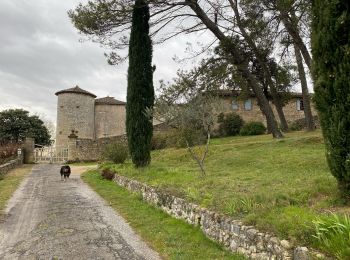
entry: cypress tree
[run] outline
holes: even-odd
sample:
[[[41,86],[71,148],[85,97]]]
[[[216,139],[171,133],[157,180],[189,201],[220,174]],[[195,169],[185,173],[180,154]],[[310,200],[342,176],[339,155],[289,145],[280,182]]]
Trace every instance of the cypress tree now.
[[[149,35],[149,18],[150,20],[149,8],[144,0],[136,0],[133,11],[132,22],[132,26],[129,45],[129,57],[128,80],[127,94],[126,117],[126,128],[128,140],[129,151],[133,162],[136,167],[140,167],[147,166],[150,162],[151,158],[150,154],[153,129],[152,119],[147,116],[146,109],[153,108],[154,102],[153,72],[152,63],[152,44]]]
[[[343,195],[350,196],[350,7],[350,2],[347,0],[313,0],[312,7],[313,16],[312,27],[312,52],[314,60],[313,67],[313,74],[315,82],[315,95],[314,99],[318,110],[324,138],[325,140],[327,161],[332,174],[336,177],[340,189]]]

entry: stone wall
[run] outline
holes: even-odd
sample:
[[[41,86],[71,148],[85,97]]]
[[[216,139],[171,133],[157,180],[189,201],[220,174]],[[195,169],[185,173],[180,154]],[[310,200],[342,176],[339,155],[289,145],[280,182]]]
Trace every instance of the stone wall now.
[[[206,236],[227,248],[231,251],[242,254],[251,259],[264,259],[268,260],[273,259],[288,259],[301,260],[312,259],[309,250],[305,247],[294,247],[288,241],[279,239],[271,234],[260,232],[252,226],[245,226],[242,222],[221,214],[209,210],[201,207],[195,204],[186,202],[185,200],[160,191],[152,187],[131,179],[116,174],[114,181],[121,186],[126,188],[130,191],[142,194],[143,199],[149,203],[158,207],[169,214],[177,218],[182,219],[191,224],[200,227]],[[323,254],[318,254],[317,257],[323,258]],[[316,252],[311,255],[316,256]]]
[[[72,162],[81,161],[97,161],[100,159],[101,153],[104,149],[106,145],[113,143],[127,143],[127,138],[126,134],[122,134],[122,135],[107,137],[106,138],[90,139],[74,137],[69,137],[68,148],[69,152],[68,157],[68,161]],[[165,123],[155,122],[154,128],[154,132],[160,132],[167,131],[170,129]]]
[[[126,135],[117,136],[106,138],[102,138],[94,140],[89,139],[75,138],[71,138],[69,142],[68,149],[69,147],[68,161],[72,162],[75,161],[97,161],[100,159],[101,153],[108,144],[122,142],[126,142]]]
[[[102,138],[110,136],[117,136],[125,134],[126,130],[125,129],[125,124],[126,116],[125,105],[98,104],[95,104],[95,121],[96,139]]]
[[[18,158],[10,161],[4,164],[0,165],[0,174],[5,174],[9,171],[17,167],[18,166],[23,164],[23,154],[22,152],[19,156],[18,154]]]
[[[226,112],[234,112],[242,117],[245,122],[249,122],[254,121],[263,122],[266,126],[266,119],[262,113],[260,109],[256,97],[250,97],[252,104],[252,110],[244,110],[244,100],[237,100],[238,109],[232,109],[232,102],[235,97],[224,97],[225,104],[228,104],[229,110]],[[305,118],[304,110],[297,110],[297,100],[301,98],[297,97],[293,97],[283,108],[286,120],[290,123],[301,119]],[[275,106],[270,102],[272,109],[277,120],[279,121],[278,115]],[[311,105],[312,114],[316,117],[317,113],[312,103]]]
[[[304,110],[297,110],[297,100],[302,99],[293,97],[283,108],[283,109],[287,122],[291,122],[305,118],[305,115]],[[317,112],[312,102],[311,103],[311,111],[313,116],[317,116]],[[279,120],[277,112],[274,105],[272,105],[273,111],[276,116],[277,119]]]

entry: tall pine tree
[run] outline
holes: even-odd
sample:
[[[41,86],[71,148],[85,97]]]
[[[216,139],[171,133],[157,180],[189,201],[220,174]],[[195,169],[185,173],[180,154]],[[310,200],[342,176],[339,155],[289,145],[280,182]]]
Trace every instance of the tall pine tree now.
[[[153,70],[152,65],[152,44],[149,35],[149,21],[150,17],[148,4],[143,0],[136,0],[133,11],[132,24],[129,46],[129,57],[128,80],[127,94],[126,117],[126,127],[129,149],[133,163],[138,167],[147,166],[150,162],[151,158],[150,154],[153,129],[152,119],[150,119],[146,112],[147,108],[152,108],[154,104]]]
[[[336,177],[340,189],[344,195],[350,196],[350,1],[346,0],[313,0],[312,42],[313,66],[313,71],[315,82],[315,98],[316,106],[318,110],[326,147],[326,157],[332,174]]]

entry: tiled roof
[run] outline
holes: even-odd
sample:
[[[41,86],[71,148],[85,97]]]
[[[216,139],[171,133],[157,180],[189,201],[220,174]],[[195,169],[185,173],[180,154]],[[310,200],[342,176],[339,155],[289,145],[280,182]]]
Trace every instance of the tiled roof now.
[[[95,99],[95,104],[112,105],[124,105],[127,103],[122,101],[117,100],[113,97],[111,97],[107,96],[107,97]]]
[[[75,93],[87,95],[94,97],[92,98],[97,98],[95,97],[97,96],[87,91],[82,89],[78,86],[76,86],[76,87],[63,90],[56,92],[55,95],[57,95],[65,93]]]

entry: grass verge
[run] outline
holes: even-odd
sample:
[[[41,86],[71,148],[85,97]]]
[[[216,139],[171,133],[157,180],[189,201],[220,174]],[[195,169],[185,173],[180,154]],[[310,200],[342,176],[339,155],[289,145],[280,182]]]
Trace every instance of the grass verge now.
[[[18,187],[26,175],[30,172],[33,167],[32,163],[29,165],[24,165],[14,169],[9,172],[5,175],[4,175],[2,180],[0,180],[0,215],[1,215],[6,206],[6,204],[8,200],[12,195]]]
[[[142,169],[135,169],[130,161],[120,165],[110,165],[117,173],[153,186],[206,208],[241,219],[247,224],[254,225],[263,231],[269,231],[284,239],[288,239],[293,243],[300,245],[317,246],[317,243],[312,235],[316,233],[313,221],[326,212],[349,212],[349,208],[339,197],[336,180],[330,173],[326,163],[323,139],[320,131],[314,132],[295,132],[286,134],[285,139],[273,140],[270,135],[220,138],[212,140],[205,166],[207,173],[206,177],[201,176],[198,167],[186,150],[171,148],[152,152],[152,162],[149,167]]]
[[[82,179],[87,183],[121,215],[125,218],[128,222],[145,241],[165,259],[246,259],[238,255],[233,255],[224,249],[218,244],[211,241],[198,229],[182,221],[171,217],[160,210],[153,207],[142,201],[142,199],[139,195],[133,194],[118,186],[113,182],[103,179],[97,171],[90,171],[82,175]]]
[[[96,161],[89,161],[87,162],[78,162],[68,163],[68,165],[73,166],[93,166],[98,164],[98,162]]]
[[[314,221],[316,228],[316,238],[318,242],[320,247],[328,251],[332,252],[334,256],[338,259],[350,259],[350,219],[348,215],[344,216],[340,216],[333,214],[331,216],[321,217]]]

